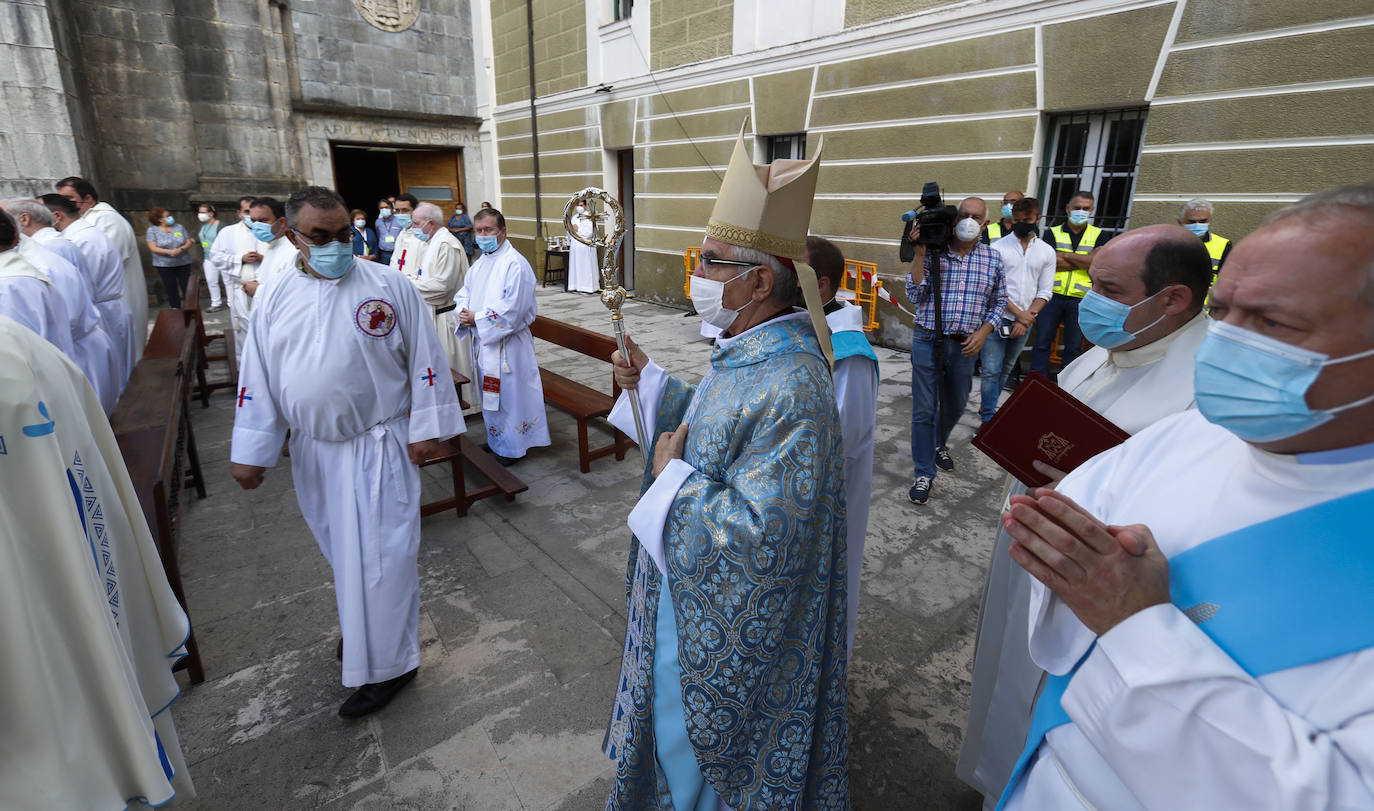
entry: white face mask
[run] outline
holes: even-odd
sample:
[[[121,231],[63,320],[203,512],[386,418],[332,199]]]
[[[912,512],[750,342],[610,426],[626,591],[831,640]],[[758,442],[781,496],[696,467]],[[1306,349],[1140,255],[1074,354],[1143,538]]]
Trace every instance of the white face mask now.
[[[703,277],[694,276],[691,283],[690,296],[694,307],[703,321],[723,331],[730,328],[743,310],[755,302],[751,301],[740,309],[731,309],[723,306],[723,295],[726,285],[751,273],[751,267],[730,280],[722,282]]]
[[[366,221],[363,219],[355,219],[354,222],[355,227],[361,230],[365,227]]]
[[[954,231],[956,238],[963,242],[972,242],[977,239],[982,230],[978,220],[970,217],[966,217],[958,222],[955,227]]]
[[[202,223],[208,223],[211,218],[210,214],[203,212],[198,213],[198,220]]]

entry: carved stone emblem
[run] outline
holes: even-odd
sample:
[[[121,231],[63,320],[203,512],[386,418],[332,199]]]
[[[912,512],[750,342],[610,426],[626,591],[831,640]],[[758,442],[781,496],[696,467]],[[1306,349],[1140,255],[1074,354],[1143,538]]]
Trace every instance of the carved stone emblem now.
[[[390,32],[399,32],[410,28],[419,17],[419,0],[353,0],[354,6],[365,20],[375,27]]]
[[[1070,442],[1052,432],[1042,435],[1037,444],[1038,449],[1047,457],[1050,462],[1058,462],[1073,446]]]

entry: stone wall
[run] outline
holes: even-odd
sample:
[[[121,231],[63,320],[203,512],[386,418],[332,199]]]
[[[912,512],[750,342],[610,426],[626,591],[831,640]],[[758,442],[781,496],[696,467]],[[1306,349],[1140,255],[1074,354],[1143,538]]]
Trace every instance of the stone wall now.
[[[679,65],[701,61],[731,54],[733,45],[734,7],[733,0],[676,0],[669,2],[659,0],[650,4],[651,20],[651,69],[655,71]]]

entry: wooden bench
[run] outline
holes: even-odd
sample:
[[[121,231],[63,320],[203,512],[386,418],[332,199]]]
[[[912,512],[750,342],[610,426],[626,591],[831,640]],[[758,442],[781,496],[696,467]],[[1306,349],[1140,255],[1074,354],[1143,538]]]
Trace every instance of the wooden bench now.
[[[612,377],[612,395],[607,395],[540,366],[540,373],[545,401],[573,416],[577,422],[578,436],[579,468],[582,473],[590,473],[590,461],[614,454],[617,460],[623,460],[632,443],[628,437],[612,426],[613,443],[596,449],[589,447],[588,426],[590,419],[608,417],[621,390]],[[536,315],[530,332],[535,337],[611,364],[617,345],[613,338],[573,325]]]
[[[209,395],[216,390],[227,388],[233,391],[237,391],[237,368],[232,326],[220,333],[209,334],[205,332],[203,316],[199,303],[201,274],[193,269],[190,275],[182,308],[186,323],[194,326],[198,353],[196,370],[197,384],[196,396],[200,397],[203,407],[209,407]],[[210,362],[225,362],[227,379],[214,383],[207,383],[206,375]],[[223,354],[210,354],[209,346],[216,341],[223,342]]]
[[[446,462],[450,464],[453,484],[453,495],[421,506],[421,518],[454,508],[460,518],[466,516],[472,504],[487,497],[501,495],[510,503],[516,494],[527,490],[528,486],[504,467],[492,456],[466,439],[463,434],[442,442],[439,451],[420,463],[420,467]],[[469,490],[466,486],[465,463],[470,465],[488,481],[487,485]],[[462,395],[462,386],[472,381],[453,369],[452,373],[462,409],[466,410],[469,405]]]
[[[109,420],[160,557],[168,582],[183,609],[187,610],[176,552],[180,529],[180,497],[184,488],[194,486],[201,499],[206,495],[189,418],[190,375],[197,349],[194,334],[179,311],[167,310],[159,314],[142,360],[135,366],[128,384]],[[185,644],[188,655],[173,669],[186,669],[193,685],[206,679],[193,630]]]

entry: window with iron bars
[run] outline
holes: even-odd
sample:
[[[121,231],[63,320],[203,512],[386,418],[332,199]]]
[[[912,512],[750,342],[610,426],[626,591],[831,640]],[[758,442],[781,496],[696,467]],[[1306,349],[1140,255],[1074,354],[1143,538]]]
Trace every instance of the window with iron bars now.
[[[613,21],[618,21],[630,19],[633,10],[634,0],[612,0],[613,16]]]
[[[1065,207],[1079,189],[1093,192],[1095,199],[1092,223],[1098,227],[1118,233],[1129,227],[1132,193],[1137,172],[1147,113],[1146,107],[1060,114],[1051,117],[1046,159],[1041,177],[1040,192],[1043,211],[1048,227],[1066,222]]]
[[[767,163],[770,163],[778,159],[790,159],[801,160],[805,158],[806,144],[806,133],[796,133],[792,134],[764,136]]]

